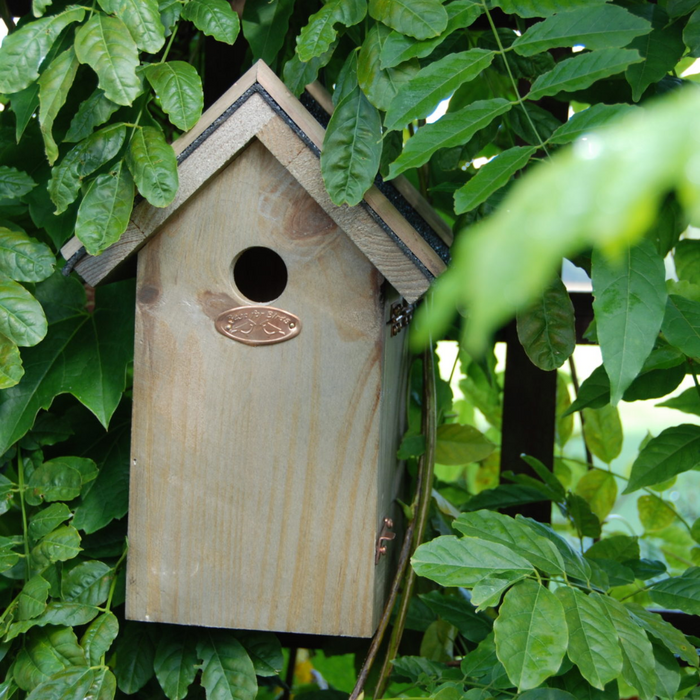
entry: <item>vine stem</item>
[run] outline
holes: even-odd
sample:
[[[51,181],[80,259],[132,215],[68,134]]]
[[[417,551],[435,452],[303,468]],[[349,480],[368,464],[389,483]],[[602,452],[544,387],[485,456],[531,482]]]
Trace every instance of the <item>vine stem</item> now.
[[[24,574],[25,582],[30,578],[30,563],[29,540],[27,518],[26,512],[25,495],[24,465],[20,448],[18,444],[17,449],[18,477],[20,502],[22,518],[23,532],[23,538],[25,557],[25,570]]]
[[[517,101],[533,131],[538,141],[540,146],[548,157],[550,156],[544,141],[540,135],[525,106],[507,58],[506,51],[500,39],[497,29],[485,2],[481,2],[493,34],[499,48],[499,52],[503,59],[510,81],[515,93]]]
[[[127,539],[124,550],[121,556],[113,568],[114,575],[111,583],[110,588],[109,594],[104,608],[105,612],[110,612],[111,606],[112,601],[116,586],[117,577],[117,573],[127,554],[129,547]]]
[[[437,420],[437,411],[435,365],[432,339],[423,354],[423,432],[426,444],[424,453],[420,459],[419,478],[415,496],[418,500],[417,510],[414,517],[415,526],[411,549],[413,553],[421,543],[424,536],[430,509],[435,459]],[[404,591],[394,624],[387,652],[374,693],[375,699],[383,696],[392,668],[391,663],[396,656],[403,633],[415,582],[415,571],[409,568],[404,587]]]

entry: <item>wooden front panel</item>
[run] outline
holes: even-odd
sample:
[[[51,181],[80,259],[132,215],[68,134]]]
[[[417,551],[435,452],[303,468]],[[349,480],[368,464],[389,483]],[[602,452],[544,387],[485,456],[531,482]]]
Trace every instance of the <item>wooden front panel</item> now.
[[[360,251],[261,144],[255,141],[230,165],[202,189],[139,254],[127,605],[129,618],[211,626],[370,637],[376,621],[374,543],[383,514],[377,509],[380,389],[383,326],[379,275]],[[303,327],[298,337],[275,345],[248,347],[216,332],[214,321],[225,310],[248,303],[233,284],[232,261],[250,246],[267,246],[282,256],[288,271],[288,287],[270,304],[299,316]]]

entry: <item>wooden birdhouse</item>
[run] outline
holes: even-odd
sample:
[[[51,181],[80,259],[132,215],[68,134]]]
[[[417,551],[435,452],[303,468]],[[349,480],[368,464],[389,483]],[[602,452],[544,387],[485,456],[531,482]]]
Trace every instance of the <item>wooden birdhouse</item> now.
[[[83,256],[75,268],[92,286],[106,278],[118,264],[138,250],[127,600],[127,618],[194,625],[365,637],[374,634],[391,578],[391,543],[379,537],[388,534],[387,520],[396,519],[399,476],[396,454],[403,430],[406,374],[405,333],[393,333],[401,324],[401,302],[415,302],[445,267],[449,230],[405,181],[372,188],[358,207],[334,206],[324,189],[318,159],[325,129],[264,64],[258,63],[206,112],[196,127],[177,141],[180,187],[174,203],[162,210],[140,202],[122,239],[100,257]],[[79,244],[70,242],[63,253],[71,258]]]

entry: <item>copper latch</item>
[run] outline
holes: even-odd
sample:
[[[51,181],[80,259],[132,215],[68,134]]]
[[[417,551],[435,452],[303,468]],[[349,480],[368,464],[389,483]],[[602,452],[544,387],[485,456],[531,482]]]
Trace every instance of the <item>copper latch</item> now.
[[[375,552],[375,565],[377,565],[382,557],[387,551],[387,546],[384,542],[389,542],[395,539],[396,535],[392,530],[394,524],[392,518],[384,518],[383,521],[382,528],[378,537]]]
[[[408,326],[413,317],[414,305],[402,300],[403,301],[392,304],[389,323],[391,324],[391,336],[394,337],[404,328]]]

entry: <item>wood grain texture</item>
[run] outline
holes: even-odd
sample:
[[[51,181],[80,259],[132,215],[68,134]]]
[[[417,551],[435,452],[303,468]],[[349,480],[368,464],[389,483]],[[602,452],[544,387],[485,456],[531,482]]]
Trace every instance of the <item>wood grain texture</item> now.
[[[382,392],[384,321],[380,274],[338,226],[256,139],[235,161],[188,200],[139,254],[127,599],[128,618],[210,626],[371,637],[380,611],[386,564],[374,567],[375,540],[395,488],[395,457],[379,469],[380,458],[395,448],[382,434],[381,405],[395,400]],[[213,320],[226,309],[248,303],[232,281],[232,261],[248,246],[269,246],[283,258],[289,273],[288,287],[272,304],[301,317],[301,335],[277,345],[250,348],[217,334]]]
[[[411,255],[407,255],[376,222],[367,225],[368,213],[350,217],[337,211],[344,208],[334,207],[323,187],[318,159],[280,118],[259,94],[252,94],[235,113],[209,134],[179,166],[180,186],[175,201],[161,210],[143,202],[135,208],[129,228],[122,238],[100,256],[83,258],[74,268],[93,287],[107,278],[114,268],[135,252],[173,216],[199,188],[203,186],[223,168],[260,132],[260,137],[291,172],[306,175],[303,185],[316,200],[345,230],[378,268],[407,299],[414,301],[426,291],[432,278],[442,273],[446,265],[429,245],[375,186],[365,195],[365,202],[398,238]],[[268,67],[259,61],[223,96],[205,114],[197,125],[173,145],[178,154],[195,142],[218,117],[250,87],[257,82],[270,94],[277,104],[318,148],[322,146],[325,131]],[[81,245],[73,238],[61,250],[67,260]],[[427,276],[412,260],[413,255],[428,272]],[[437,215],[433,213],[431,224],[436,224]],[[268,127],[272,120],[277,120],[280,124]]]

